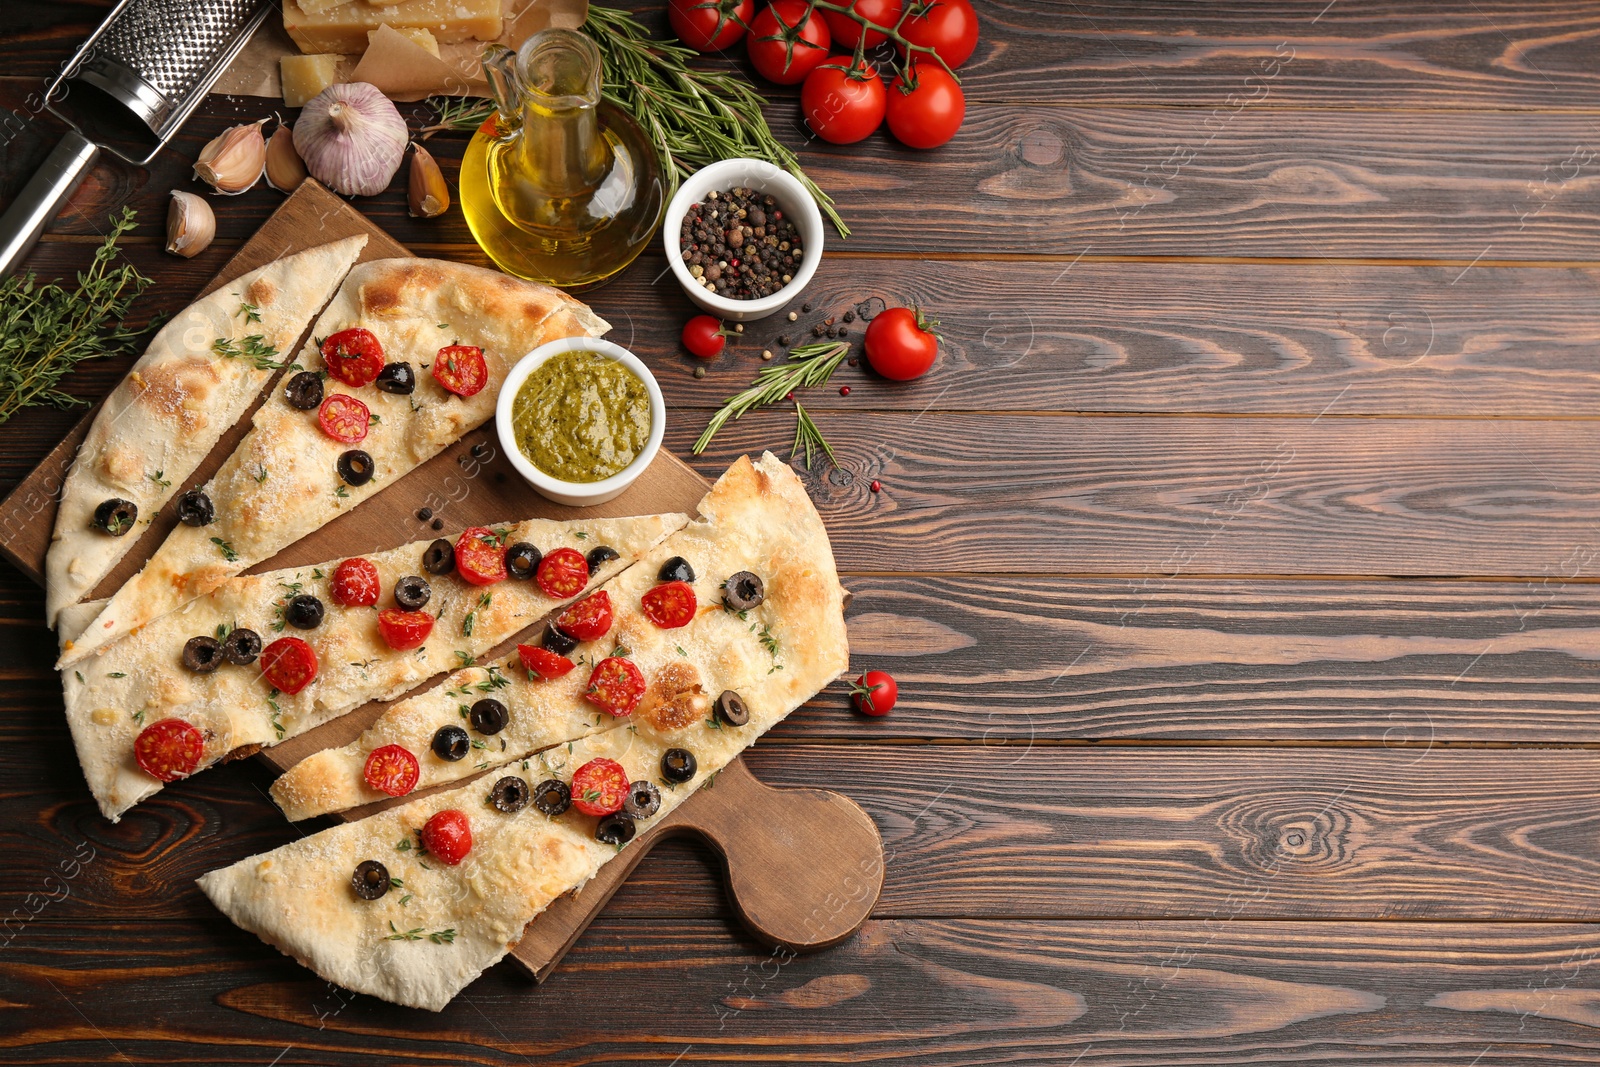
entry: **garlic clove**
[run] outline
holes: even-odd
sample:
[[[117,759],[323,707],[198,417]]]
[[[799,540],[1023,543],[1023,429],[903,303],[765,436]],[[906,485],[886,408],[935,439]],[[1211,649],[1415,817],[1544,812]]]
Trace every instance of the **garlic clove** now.
[[[275,190],[286,193],[292,192],[307,176],[307,169],[294,147],[291,130],[281,123],[267,143],[265,166],[267,183]]]
[[[436,160],[423,146],[413,143],[413,153],[408,176],[408,213],[413,217],[432,218],[441,215],[449,208],[451,200],[448,185]]]
[[[293,128],[294,145],[312,176],[343,195],[375,195],[386,189],[402,163],[410,132],[395,106],[377,87],[363,81],[331,85],[305,105]]]
[[[260,128],[268,120],[233,127],[218,135],[201,150],[194,167],[195,175],[209,184],[219,193],[236,195],[250,189],[264,173],[266,158],[266,143]]]
[[[172,190],[167,217],[167,238],[166,251],[189,259],[209,246],[215,235],[215,218],[212,210],[204,198],[186,191]]]

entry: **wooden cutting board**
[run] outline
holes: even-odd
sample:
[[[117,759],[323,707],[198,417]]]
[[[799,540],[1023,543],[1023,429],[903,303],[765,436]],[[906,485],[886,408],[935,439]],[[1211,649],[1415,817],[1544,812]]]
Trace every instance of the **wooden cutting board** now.
[[[861,808],[839,794],[816,789],[770,789],[753,777],[740,759],[627,848],[578,894],[568,894],[530,924],[511,954],[537,980],[543,980],[641,859],[660,840],[687,833],[700,833],[725,857],[731,901],[749,930],[768,943],[796,952],[818,949],[845,939],[866,920],[882,886],[883,850],[875,825]],[[366,553],[431,536],[455,537],[464,527],[537,517],[560,519],[679,511],[693,514],[710,483],[665,449],[626,493],[601,506],[579,509],[555,504],[538,495],[501,456],[491,422],[329,524],[252,569],[260,572]],[[307,179],[225,265],[204,292],[285,255],[358,233],[370,236],[361,261],[411,255],[405,248],[319,183]],[[44,563],[63,480],[96,413],[96,407],[0,505],[0,551],[33,580],[43,585]],[[374,702],[272,748],[236,751],[230,758],[255,755],[280,772],[312,752],[354,741],[392,702]],[[140,568],[176,524],[170,507],[165,508],[91,597],[107,597]],[[202,484],[217,470],[249,428],[248,416],[222,439],[181,490]],[[426,791],[345,813],[351,819],[424,795]],[[416,514],[424,506],[445,523],[438,533]],[[483,659],[508,657],[518,640],[513,637]],[[525,640],[543,624],[542,619],[518,636]],[[397,699],[432,687],[436,677]]]

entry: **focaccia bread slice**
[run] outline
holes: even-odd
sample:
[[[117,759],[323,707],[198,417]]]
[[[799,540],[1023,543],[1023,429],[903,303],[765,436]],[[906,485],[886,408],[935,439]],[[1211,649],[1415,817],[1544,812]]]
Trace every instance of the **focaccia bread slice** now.
[[[322,430],[317,409],[296,410],[280,388],[256,411],[251,431],[204,489],[214,504],[215,520],[206,526],[178,526],[137,575],[114,594],[104,610],[64,652],[57,667],[68,667],[111,641],[200,596],[361,503],[490,418],[508,365],[546,341],[569,336],[598,336],[610,327],[581,303],[555,289],[481,268],[446,261],[407,258],[372,261],[354,268],[316,325],[297,362],[308,371],[324,371],[320,340],[347,328],[362,326],[379,338],[386,363],[410,362],[417,382],[412,394],[384,393],[375,383],[354,388],[329,376],[324,398],[344,393],[362,402],[373,416],[365,439],[355,443],[337,441]],[[440,349],[457,343],[481,347],[488,372],[487,383],[471,397],[457,396],[435,381],[429,369]],[[337,471],[339,456],[354,447],[368,452],[374,468],[369,481],[353,486]]]
[[[618,849],[595,838],[599,820],[573,809],[548,817],[532,802],[508,814],[489,800],[498,779],[517,778],[529,789],[552,777],[570,785],[574,772],[596,757],[617,761],[632,782],[651,782],[659,792],[659,810],[633,824],[641,832],[667,814],[768,729],[846,668],[848,660],[841,591],[823,526],[794,474],[768,454],[757,466],[742,458],[719,485],[727,509],[718,518],[743,520],[722,527],[722,536],[751,541],[765,575],[768,639],[742,625],[736,615],[711,607],[725,622],[685,659],[698,671],[706,692],[738,692],[749,712],[744,726],[713,726],[702,720],[664,729],[647,714],[497,771],[467,784],[307,837],[201,877],[199,886],[225,915],[330,981],[404,1005],[438,1010],[520,939],[526,924],[564,892],[583,886]],[[454,865],[420,851],[421,830],[436,813],[458,811],[470,827],[471,847]],[[362,899],[353,888],[355,868],[368,860],[384,865],[391,887],[376,899]],[[673,747],[692,752],[698,767],[692,780],[674,784],[662,774],[663,755]]]
[[[605,634],[581,643],[568,655],[576,668],[559,677],[545,679],[525,669],[515,655],[492,675],[479,667],[456,672],[434,688],[394,705],[351,744],[308,755],[275,782],[270,792],[290,820],[297,820],[387,799],[365,781],[364,771],[373,750],[397,744],[411,753],[419,765],[418,789],[455,781],[544,748],[610,727],[614,718],[583,698],[594,666],[609,655],[622,655],[638,668],[649,685],[635,713],[667,723],[675,719],[702,721],[709,717],[712,698],[694,664],[709,661],[742,631],[771,639],[777,608],[767,603],[737,615],[722,609],[722,584],[743,570],[764,578],[777,533],[767,527],[782,515],[774,503],[783,498],[750,492],[751,477],[780,477],[746,464],[727,471],[700,503],[701,518],[675,533],[601,587],[615,621]],[[676,556],[686,560],[696,576],[692,584],[698,608],[692,623],[665,630],[641,614],[641,597],[658,584],[662,565]],[[504,704],[510,716],[507,726],[487,736],[472,728],[469,706],[486,695]],[[473,747],[465,759],[444,759],[431,748],[436,733],[446,725],[466,729]],[[773,655],[771,667],[792,653],[804,654],[804,647]],[[779,463],[785,479],[794,475]]]
[[[141,731],[174,718],[195,727],[206,740],[197,770],[246,745],[270,746],[373,700],[392,699],[428,678],[471,661],[567,601],[548,597],[535,580],[507,579],[489,587],[470,584],[458,572],[430,575],[423,562],[430,543],[422,541],[364,556],[377,571],[381,592],[375,606],[339,606],[329,591],[339,561],[236,578],[63,672],[68,720],[85,776],[104,814],[115,822],[131,806],[161,789],[164,783],[141,767],[134,750]],[[588,587],[603,582],[688,520],[686,515],[672,514],[565,522],[535,519],[496,528],[504,543],[529,542],[548,552],[564,546],[584,553],[602,544],[612,547],[620,557],[595,566]],[[279,692],[264,673],[262,659],[243,666],[227,662],[201,673],[182,664],[183,646],[193,637],[222,637],[240,627],[255,632],[266,646],[283,637],[298,637],[316,656],[317,676],[296,693]],[[383,639],[378,626],[378,611],[395,607],[394,582],[408,574],[425,578],[432,592],[422,611],[435,620],[421,647],[397,652]],[[313,595],[324,605],[322,622],[310,629],[295,628],[285,616],[290,598]]]
[[[243,275],[187,307],[166,324],[98,412],[66,478],[45,565],[47,622],[54,627],[62,609],[82,599],[120,561],[152,518],[177,493],[228,428],[236,424],[348,272],[368,241],[360,234],[288,256]],[[138,519],[120,535],[109,534],[94,523],[96,509],[113,498],[128,501],[138,508]]]

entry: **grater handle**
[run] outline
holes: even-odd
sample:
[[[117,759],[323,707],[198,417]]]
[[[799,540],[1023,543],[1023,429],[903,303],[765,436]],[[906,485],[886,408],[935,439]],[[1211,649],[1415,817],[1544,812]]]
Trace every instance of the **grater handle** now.
[[[99,155],[99,147],[75,129],[71,128],[0,218],[0,278],[10,275],[30,252],[43,230],[77,188]]]

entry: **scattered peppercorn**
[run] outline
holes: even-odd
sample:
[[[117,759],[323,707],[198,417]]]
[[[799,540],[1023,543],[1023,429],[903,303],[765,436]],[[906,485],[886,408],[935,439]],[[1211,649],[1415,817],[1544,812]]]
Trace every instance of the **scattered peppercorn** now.
[[[680,248],[683,260],[697,284],[722,297],[740,300],[760,299],[775,294],[791,281],[795,267],[803,258],[804,251],[798,229],[777,206],[775,198],[741,186],[725,192],[709,192],[705,203],[692,204],[680,226]]]
[[[794,401],[794,394],[792,391],[786,394],[786,399],[790,401]]]
[[[850,323],[854,321],[855,317],[855,313],[851,310],[846,310],[842,316],[842,321],[845,323]]]
[[[706,374],[706,368],[702,365],[697,365],[693,371],[693,376],[697,379],[703,379]]]
[[[769,361],[775,357],[770,349],[764,349],[761,354],[762,361]]]
[[[443,520],[441,519],[435,518],[431,524],[431,528],[436,531],[442,530],[444,526]]]
[[[432,518],[433,514],[432,509],[427,507],[421,507],[416,514],[417,518],[421,521],[426,521]]]
[[[850,396],[851,388],[848,386],[841,386],[839,390],[839,394],[844,397]]]
[[[787,316],[788,321],[794,322],[798,319],[798,315],[796,312],[791,310]]]
[[[743,323],[735,323],[734,329],[736,333],[744,333],[744,327]]]
[[[824,333],[824,327],[819,324],[812,328],[812,335],[818,337],[822,337]]]
[[[813,303],[807,302],[802,305],[802,310],[809,313],[813,310]]]
[[[791,345],[791,337],[787,335],[778,336],[777,342],[781,346],[787,347]]]
[[[859,358],[851,356],[847,361],[848,365],[852,367],[855,367],[859,365]]]
[[[473,445],[470,450],[473,457],[482,459],[489,454],[490,446],[484,442],[480,442]]]
[[[836,336],[840,337],[844,337],[848,335],[849,331],[846,327],[842,326],[836,327]]]
[[[874,493],[879,493],[881,490],[881,485],[878,479],[874,479],[870,484],[870,491]]]

